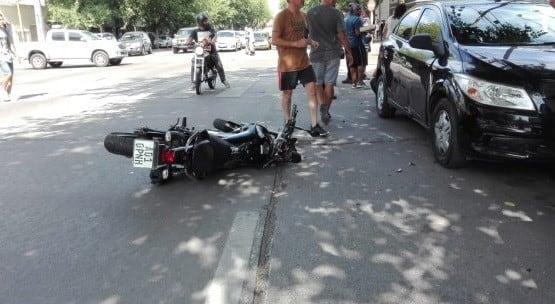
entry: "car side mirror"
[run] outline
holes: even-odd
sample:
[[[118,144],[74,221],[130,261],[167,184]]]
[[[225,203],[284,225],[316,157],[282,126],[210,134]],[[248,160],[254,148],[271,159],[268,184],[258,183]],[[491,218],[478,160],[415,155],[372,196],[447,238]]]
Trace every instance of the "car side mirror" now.
[[[445,57],[446,51],[444,45],[441,43],[434,43],[430,35],[428,34],[418,34],[411,37],[409,41],[409,45],[414,48],[421,49],[429,50],[433,52],[436,57],[441,58]]]

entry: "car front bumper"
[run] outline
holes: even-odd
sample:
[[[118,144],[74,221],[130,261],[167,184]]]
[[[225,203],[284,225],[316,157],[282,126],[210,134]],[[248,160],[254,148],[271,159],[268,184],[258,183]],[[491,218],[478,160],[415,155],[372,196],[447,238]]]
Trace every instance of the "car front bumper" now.
[[[270,44],[268,43],[266,43],[254,42],[253,45],[255,49],[268,49],[270,48]]]
[[[490,158],[532,160],[555,160],[555,114],[545,105],[540,107],[540,111],[523,111],[484,106],[467,100],[468,113],[462,117],[461,124],[463,128],[463,145],[468,151],[470,155],[483,156]]]

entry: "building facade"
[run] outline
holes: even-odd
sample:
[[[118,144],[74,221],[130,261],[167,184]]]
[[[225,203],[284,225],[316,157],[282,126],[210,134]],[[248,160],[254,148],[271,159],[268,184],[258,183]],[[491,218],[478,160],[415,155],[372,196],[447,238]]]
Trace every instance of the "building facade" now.
[[[44,18],[46,14],[46,0],[0,0],[0,13],[9,24],[7,29],[11,32],[15,44],[24,43],[34,41],[44,41],[44,39],[47,28]]]

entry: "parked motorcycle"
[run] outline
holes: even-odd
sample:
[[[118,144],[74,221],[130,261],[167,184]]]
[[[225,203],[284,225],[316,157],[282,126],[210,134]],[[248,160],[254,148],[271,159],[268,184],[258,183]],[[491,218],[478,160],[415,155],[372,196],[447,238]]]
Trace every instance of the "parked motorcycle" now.
[[[216,80],[218,76],[218,73],[212,60],[209,60],[211,44],[204,40],[195,44],[194,53],[192,61],[192,65],[191,80],[195,87],[196,92],[197,96],[202,94],[202,83],[205,82],[207,83],[210,89],[214,89],[216,85]]]
[[[213,123],[216,130],[197,130],[186,127],[186,116],[179,120],[166,131],[157,130],[146,127],[136,129],[133,133],[114,132],[107,135],[104,141],[104,146],[108,152],[132,158],[134,167],[150,169],[150,179],[153,184],[161,184],[169,180],[174,176],[182,174],[196,178],[202,178],[215,171],[249,166],[261,168],[288,162],[299,163],[302,158],[295,146],[297,139],[292,136],[296,126],[297,106],[292,105],[292,119],[286,123],[280,132],[269,131],[266,127],[259,123],[240,124],[222,119],[215,119]]]

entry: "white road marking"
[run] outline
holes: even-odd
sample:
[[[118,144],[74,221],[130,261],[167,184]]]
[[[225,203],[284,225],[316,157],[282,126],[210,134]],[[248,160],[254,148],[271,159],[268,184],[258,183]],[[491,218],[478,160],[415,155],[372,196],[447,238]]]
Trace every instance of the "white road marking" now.
[[[256,277],[256,266],[258,263],[258,254],[253,254],[253,251],[258,251],[259,242],[261,237],[261,232],[259,221],[260,214],[256,212],[238,212],[235,217],[213,279],[209,283],[205,291],[206,295],[205,304],[235,304],[242,303],[244,288],[246,293],[248,292],[253,293],[253,288]]]

